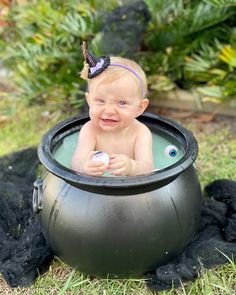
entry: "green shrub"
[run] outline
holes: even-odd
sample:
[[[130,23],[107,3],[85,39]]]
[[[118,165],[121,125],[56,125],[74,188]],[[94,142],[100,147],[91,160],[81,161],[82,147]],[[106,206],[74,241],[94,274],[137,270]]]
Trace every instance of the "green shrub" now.
[[[8,17],[9,26],[0,32],[0,57],[6,66],[11,70],[14,83],[19,87],[21,97],[31,103],[55,103],[67,108],[74,104],[78,106],[84,101],[79,99],[85,88],[85,83],[79,77],[83,62],[80,47],[82,40],[89,41],[97,54],[100,54],[99,49],[102,41],[102,22],[104,14],[111,11],[119,5],[126,5],[132,3],[135,8],[135,0],[124,1],[114,0],[109,1],[95,0],[72,0],[68,1],[50,0],[40,0],[36,1],[29,1],[23,6],[13,5]],[[236,0],[144,0],[151,14],[151,19],[145,32],[144,39],[139,49],[134,55],[134,59],[139,62],[147,74],[150,87],[156,91],[168,91],[178,87],[186,89],[196,88],[205,96],[219,100],[230,100],[235,102],[236,92],[234,88],[235,83],[236,35]]]
[[[11,24],[2,33],[1,51],[4,64],[12,70],[14,81],[21,91],[21,96],[29,102],[36,102],[41,103],[46,100],[58,103],[63,102],[63,105],[70,104],[76,101],[75,98],[84,86],[79,74],[83,63],[80,49],[81,41],[91,39],[94,35],[96,31],[96,14],[95,9],[92,5],[94,1],[83,0],[81,1],[54,1],[40,0],[38,1],[29,1],[27,5],[20,6],[16,5],[12,7],[8,16],[8,20]]]
[[[201,1],[161,0],[157,1],[153,0],[145,0],[152,14],[152,20],[146,33],[145,40],[145,49],[147,50],[140,54],[140,59],[149,76],[150,86],[160,91],[172,89],[178,87],[189,89],[195,86],[202,94],[222,100],[231,99],[235,99],[236,91],[232,88],[235,79],[233,74],[236,65],[232,65],[232,56],[231,62],[220,58],[222,48],[229,47],[236,48],[236,23],[235,19],[236,9],[236,0],[209,0]],[[153,81],[156,81],[153,87]],[[225,79],[222,80],[223,75]]]

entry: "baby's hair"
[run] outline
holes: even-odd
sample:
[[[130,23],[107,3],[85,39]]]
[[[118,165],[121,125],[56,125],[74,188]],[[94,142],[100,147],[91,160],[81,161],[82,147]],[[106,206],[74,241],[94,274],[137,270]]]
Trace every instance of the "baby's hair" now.
[[[134,61],[126,58],[118,57],[110,57],[111,61],[111,65],[108,66],[99,76],[103,77],[102,78],[102,83],[110,83],[116,80],[125,75],[131,77],[137,87],[138,92],[142,98],[145,98],[147,94],[147,81],[146,76],[144,72],[138,64]],[[88,79],[88,88],[94,79],[95,78],[91,79]],[[126,67],[130,68],[128,69],[124,68]],[[134,73],[132,71],[133,69]]]

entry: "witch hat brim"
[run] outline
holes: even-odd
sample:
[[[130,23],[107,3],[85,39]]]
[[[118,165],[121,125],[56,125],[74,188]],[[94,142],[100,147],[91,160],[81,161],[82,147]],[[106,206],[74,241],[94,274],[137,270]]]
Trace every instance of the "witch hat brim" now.
[[[88,78],[90,79],[95,77],[104,71],[110,64],[110,58],[109,56],[105,56],[97,57],[93,54],[88,51],[86,42],[83,42],[81,48],[82,46],[82,50],[84,57],[84,59],[86,63],[88,66]]]

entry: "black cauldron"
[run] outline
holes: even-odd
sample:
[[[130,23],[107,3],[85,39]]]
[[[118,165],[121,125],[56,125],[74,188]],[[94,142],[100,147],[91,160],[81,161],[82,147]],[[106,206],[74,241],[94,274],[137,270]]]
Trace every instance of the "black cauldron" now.
[[[54,156],[54,151],[64,138],[80,130],[81,126],[90,119],[86,116],[72,118],[57,125],[49,131],[42,139],[38,149],[38,155],[41,162],[46,169],[41,178],[34,182],[33,207],[38,214],[45,238],[55,253],[60,259],[84,273],[100,277],[120,278],[137,277],[161,265],[165,264],[179,254],[188,243],[197,228],[202,201],[200,187],[195,168],[193,164],[197,156],[197,142],[190,132],[175,122],[166,118],[147,113],[143,113],[138,119],[149,127],[153,133],[160,134],[179,144],[183,152],[183,156],[176,163],[157,171],[147,174],[134,177],[94,177],[76,173],[59,163]]]

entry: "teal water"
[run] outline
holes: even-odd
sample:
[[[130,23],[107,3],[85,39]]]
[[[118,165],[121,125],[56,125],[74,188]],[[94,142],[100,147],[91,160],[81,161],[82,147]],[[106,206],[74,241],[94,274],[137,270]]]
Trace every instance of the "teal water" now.
[[[157,134],[153,134],[153,146],[154,164],[155,170],[159,170],[167,167],[172,165],[181,159],[184,153],[183,150],[178,142],[174,142],[173,139],[170,140],[164,136]],[[57,162],[70,169],[70,164],[72,156],[76,147],[78,135],[78,131],[74,133],[67,136],[54,148],[53,155]]]

